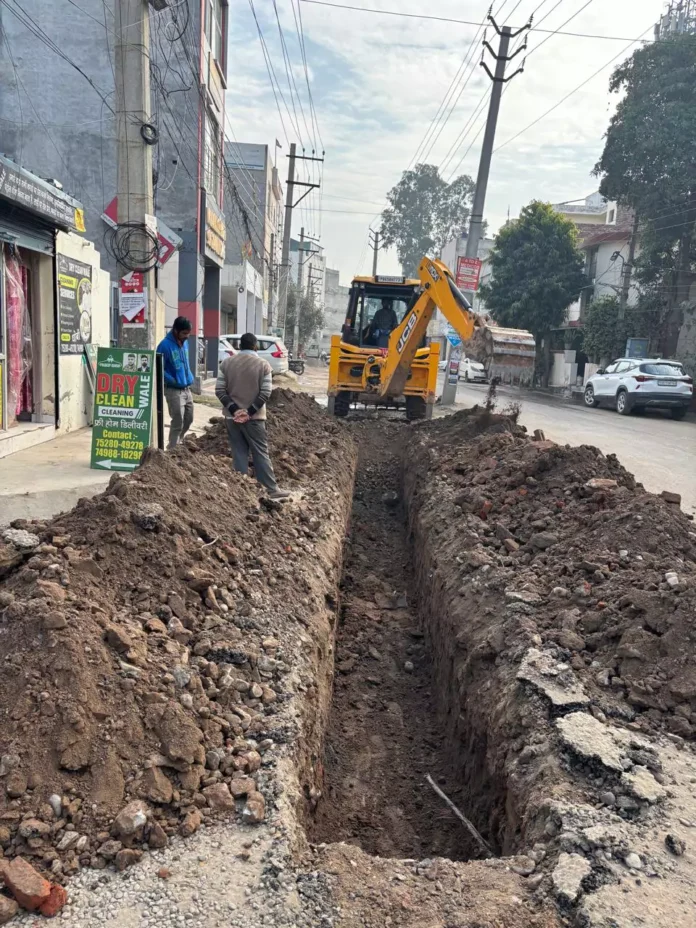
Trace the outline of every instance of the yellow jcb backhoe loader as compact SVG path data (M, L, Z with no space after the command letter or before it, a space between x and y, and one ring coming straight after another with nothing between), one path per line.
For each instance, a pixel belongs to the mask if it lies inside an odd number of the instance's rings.
M425 257L418 268L419 280L397 277L356 277L352 283L346 320L341 335L332 336L329 366L329 411L337 416L347 416L352 402L406 409L408 420L430 418L436 399L439 353L439 343L428 344L425 334L437 308L460 336L467 356L482 363L489 377L513 384L531 384L534 372L535 339L528 331L495 327L485 318L474 313L468 301L457 287L447 266L439 260Z

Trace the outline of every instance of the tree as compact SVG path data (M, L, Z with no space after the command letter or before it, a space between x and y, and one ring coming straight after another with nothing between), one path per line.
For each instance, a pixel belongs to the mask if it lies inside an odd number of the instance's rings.
M550 372L550 331L564 323L567 307L578 298L585 283L583 258L577 247L577 230L572 222L553 210L550 204L534 201L523 209L518 220L505 224L496 237L491 256L492 280L480 288L480 296L499 325L530 330L537 340L538 365L545 386ZM544 356L542 361L541 346L544 341Z
M310 287L309 292L304 290L299 301L300 306L299 325L299 338L301 350L309 343L314 335L324 327L324 308L317 303L314 289ZM299 293L297 284L290 282L288 286L288 292L285 325L286 333L294 333ZM294 352L297 356L297 346L294 346Z
M462 175L449 184L440 176L437 165L417 164L414 169L403 173L400 181L387 194L389 205L383 212L381 230L383 244L387 247L395 245L403 274L408 277L415 277L421 259L425 254L439 253L442 248L453 236L462 234L467 227L475 184L469 176Z
M663 314L662 351L670 354L674 351L685 304L688 300L696 254L696 109L693 105L693 89L696 84L696 44L692 35L677 35L640 48L614 71L610 84L611 91L624 94L610 123L602 156L594 171L602 178L600 189L603 195L633 209L639 217L641 250L637 263L637 280L655 297L659 291L667 303L668 311Z

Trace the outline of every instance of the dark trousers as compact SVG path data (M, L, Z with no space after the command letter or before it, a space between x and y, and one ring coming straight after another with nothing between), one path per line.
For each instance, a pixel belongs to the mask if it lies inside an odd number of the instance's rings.
M251 453L255 471L256 479L272 493L278 489L269 453L265 421L261 420L251 420L244 424L237 424L230 418L225 418L235 471L244 474L248 474L249 453Z

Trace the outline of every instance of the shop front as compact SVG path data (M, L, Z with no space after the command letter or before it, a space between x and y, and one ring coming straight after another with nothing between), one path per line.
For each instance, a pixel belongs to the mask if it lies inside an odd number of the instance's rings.
M108 275L101 270L99 253L79 233L85 229L82 205L58 188L0 155L0 457L53 437L57 428L70 429L87 423L89 385L85 374L84 348L102 337L102 296L106 298L106 336L108 340Z

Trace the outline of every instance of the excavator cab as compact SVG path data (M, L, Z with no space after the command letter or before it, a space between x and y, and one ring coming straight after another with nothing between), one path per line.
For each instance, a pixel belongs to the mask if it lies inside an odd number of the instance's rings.
M329 409L337 416L346 416L351 403L356 402L390 408L405 408L409 419L424 418L429 410L424 399L429 395L435 396L439 347L429 348L425 336L420 340L420 344L403 390L399 395L379 396L376 391L380 378L380 364L388 350L391 333L401 325L419 298L421 285L419 280L393 276L356 277L351 285L345 322L340 336L333 336L329 366Z

